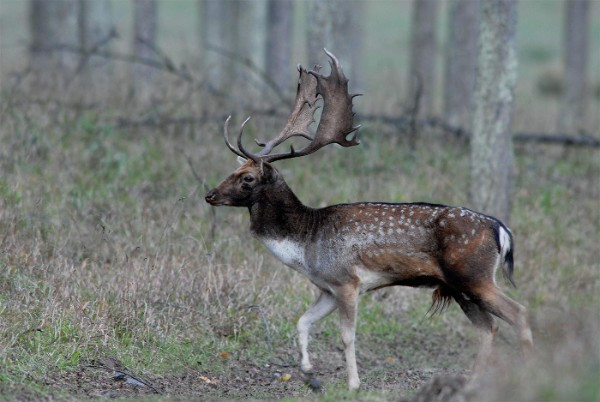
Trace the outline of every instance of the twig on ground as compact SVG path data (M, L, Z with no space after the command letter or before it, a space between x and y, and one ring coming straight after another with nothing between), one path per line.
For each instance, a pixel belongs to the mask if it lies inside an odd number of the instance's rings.
M102 369L111 372L115 373L112 379L123 380L133 385L140 386L145 386L152 390L155 394L160 394L159 390L155 387L148 381L134 375L117 360L114 358L106 358L108 363L104 363L100 361L95 361L91 364L83 366L89 368Z

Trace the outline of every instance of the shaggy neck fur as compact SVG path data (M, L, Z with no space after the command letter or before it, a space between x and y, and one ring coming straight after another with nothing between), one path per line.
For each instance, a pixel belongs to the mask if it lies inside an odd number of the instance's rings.
M263 238L280 239L286 238L291 240L300 241L307 239L314 230L319 213L318 211L303 205L281 177L277 177L273 186L269 187L267 191L262 191L256 198L254 202L249 208L251 224L250 230L256 235Z

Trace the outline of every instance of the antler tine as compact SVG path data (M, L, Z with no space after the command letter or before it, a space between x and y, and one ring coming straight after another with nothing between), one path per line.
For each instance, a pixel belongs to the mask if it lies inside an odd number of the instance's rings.
M237 143L239 151L243 154L242 156L248 159L250 159L257 163L260 161L260 157L257 155L253 154L250 152L245 150L243 146L241 141L244 128L247 123L250 119L250 115L249 117L245 119L241 126L237 139Z
M229 134L228 129L229 123L231 119L231 115L229 115L225 122L224 127L224 131L223 131L225 142L227 146L232 152L241 157L246 158L246 156L234 147L229 140Z
M357 130L361 126L353 126L352 100L356 95L348 94L348 81L337 58L330 52L324 49L330 59L331 71L330 75L326 77L320 74L317 68L307 73L316 79L316 94L323 97L323 110L320 121L312 141L301 150L278 154L261 156L265 161L269 162L307 155L331 143L336 143L344 147L357 146L359 142L355 134L351 139L347 139L348 135Z
M314 137L308 128L314 121L313 115L318 108L316 105L317 97L317 80L305 69L300 65L298 65L299 76L297 88L297 92L293 109L284 128L276 137L264 144L264 149L257 155L264 158L276 147L291 137L299 136L312 141ZM321 67L315 64L314 69L318 70Z

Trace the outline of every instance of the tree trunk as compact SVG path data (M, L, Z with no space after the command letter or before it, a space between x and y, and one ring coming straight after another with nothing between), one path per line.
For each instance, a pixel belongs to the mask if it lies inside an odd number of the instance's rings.
M293 9L293 2L290 0L268 0L267 18L268 30L267 34L266 67L269 74L280 91L286 91L291 85L291 59L292 37Z
M33 70L39 73L49 73L59 71L67 75L72 73L77 65L78 56L72 52L57 50L61 45L74 47L78 47L78 29L77 20L78 0L56 0L52 1L42 0L29 0L29 20L31 36L30 55L30 65Z
M156 54L154 50L156 46L157 28L157 5L156 0L134 0L133 7L134 28L133 39L133 50L135 57L142 59L156 59ZM132 88L135 96L144 98L150 94L150 89L153 79L156 74L156 70L148 66L141 64L132 64Z
M325 58L323 47L334 53L341 63L344 69L345 75L349 78L351 91L356 92L358 88L362 88L361 70L363 39L364 34L363 27L365 4L363 0L309 0L307 31L307 50L310 63L307 67L311 68L315 64L323 64Z
M311 68L316 64L322 65L323 55L323 48L327 48L331 51L336 52L333 45L333 25L335 10L335 1L331 0L308 0L307 25L307 36L306 40L307 54L307 68Z
M235 72L235 90L237 99L243 99L243 104L251 103L255 105L259 101L264 88L264 80L256 74L260 71L265 71L266 51L266 29L267 5L266 0L231 0L234 7L236 19L235 57L237 58Z
M564 59L564 89L559 116L558 128L560 132L572 132L583 131L585 127L586 103L586 78L588 59L589 7L589 0L570 0L565 2L565 16L563 49Z
M435 79L436 41L437 16L438 0L413 0L413 7L411 37L411 56L409 74L409 97L408 101L416 112L418 117L427 117L433 114Z
M103 51L110 49L113 39L117 36L113 22L111 8L109 0L79 0L79 28L80 44L86 53L81 58L82 75L86 81L93 82L95 87L106 92L109 91L110 84L114 78L110 59L98 56L94 56L94 52Z
M236 34L237 24L234 11L233 3L229 1L217 0L199 0L201 16L201 33L204 75L207 79L210 87L214 90L221 92L227 91L232 84L234 73L234 62L222 53L234 53L235 49L234 42Z
M513 163L513 152L510 132L513 102L513 93L517 77L517 63L515 47L515 38L517 17L516 0L482 0L482 8L477 68L478 68L474 101L473 132L471 142L471 174L470 199L474 208L508 222L510 215L510 198Z
M446 57L444 81L444 121L453 127L459 127L467 132L471 132L471 121L472 101L475 84L480 17L480 0L453 0L449 5L449 24L448 41L446 45Z

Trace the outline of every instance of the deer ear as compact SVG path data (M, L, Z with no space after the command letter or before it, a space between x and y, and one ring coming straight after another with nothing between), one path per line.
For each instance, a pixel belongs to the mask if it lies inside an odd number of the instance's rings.
M237 157L237 162L241 165L245 164L247 160L247 159L244 158L240 156Z

